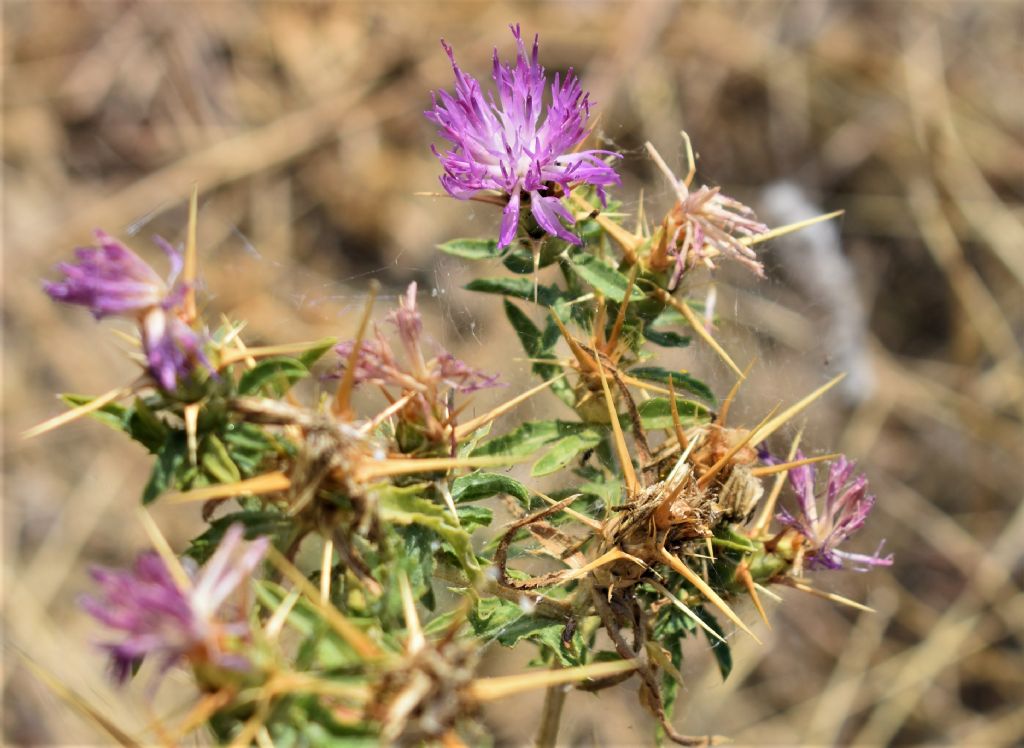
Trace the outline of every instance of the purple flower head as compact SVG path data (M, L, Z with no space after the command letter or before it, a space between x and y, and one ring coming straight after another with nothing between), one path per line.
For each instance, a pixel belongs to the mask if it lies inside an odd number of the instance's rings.
M875 502L875 497L867 492L867 481L864 475L853 476L854 464L841 455L830 466L823 506L819 506L819 499L815 494L815 475L813 465L803 465L789 470L789 482L797 496L798 510L794 515L784 510L776 516L785 525L794 529L804 537L811 549L807 557L811 568L820 567L838 569L849 563L854 570L864 571L874 566L890 566L893 562L892 555L880 557L881 545L873 555L861 554L839 550L838 546L863 526ZM797 452L796 459L803 459L802 453Z
M164 390L174 390L178 382L188 377L198 363L213 371L202 350L204 338L181 319L179 308L184 298L186 286L175 282L182 268L182 255L162 238L156 237L155 242L168 256L172 268L166 281L149 265L131 250L104 232L95 231L99 246L76 249L77 263L63 263L58 267L65 276L63 281L44 283L44 289L54 300L88 307L97 319L115 315L134 320L140 325L143 347L150 372Z
M131 570L93 569L92 575L102 589L98 597L86 596L81 601L83 608L111 630L123 633L123 638L103 645L110 653L112 675L117 682L125 682L143 657L152 655L161 658L161 673L184 659L193 664L208 663L225 669L244 670L250 666L248 659L230 650L232 641L246 638L249 631L246 609L230 609L227 602L250 578L267 550L269 539L264 537L244 544L242 524L234 524L227 530L217 550L197 574L195 564L186 561L184 566L191 583L186 590L180 587L159 555L154 552L140 554Z
M563 78L556 74L550 88L550 101L545 111L544 100L547 83L544 68L538 63L538 38L528 54L518 24L511 27L518 48L515 65L503 65L494 50L492 78L497 88L497 101L491 93L485 97L477 80L460 70L451 47L442 41L455 73L455 95L443 91L433 94L433 108L424 113L453 147L443 153L433 149L444 170L440 183L451 196L465 200L482 190L496 190L508 196L500 230L499 247L506 247L515 239L522 200L527 200L538 225L548 233L577 245L581 241L561 224L574 224L573 216L561 203L560 196L579 184L594 185L603 204L606 198L603 187L621 183L618 174L601 157L619 155L603 150L574 150L588 137L589 95L585 93L571 68Z
M58 268L66 276L62 282L44 282L44 289L54 300L88 307L98 319L113 315L131 317L163 304L170 293L169 284L173 282L182 268L182 261L178 252L165 242L158 242L171 261L171 277L167 283L144 261L130 249L102 231L94 232L100 246L76 248L77 263L61 263Z

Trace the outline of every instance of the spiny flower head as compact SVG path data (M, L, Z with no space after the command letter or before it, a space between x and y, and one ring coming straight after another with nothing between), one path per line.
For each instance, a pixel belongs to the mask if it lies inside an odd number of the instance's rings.
M842 455L830 464L827 483L822 506L815 492L815 472L812 465L803 465L789 470L789 481L797 496L798 510L794 515L784 510L776 516L783 524L796 530L808 543L811 549L807 556L811 568L818 567L838 569L849 563L853 569L864 571L874 566L891 566L892 556L880 557L881 545L874 555L853 553L839 550L838 546L863 526L875 502L875 497L867 492L867 478L863 475L853 476L855 464ZM799 452L796 459L804 459Z
M84 609L107 627L124 635L120 641L104 643L111 656L111 670L115 681L125 682L142 659L151 655L161 658L161 672L184 659L195 665L206 663L229 670L247 670L250 664L246 657L232 650L231 641L247 638L249 630L246 609L229 610L227 603L234 593L247 583L266 552L269 541L265 536L250 543L243 542L243 525L235 524L227 530L217 550L200 571L189 559L182 563L191 583L186 590L181 588L160 556L154 552L141 553L130 570L93 569L92 575L102 589L98 597L86 596L80 601Z
M180 309L187 287L176 281L183 265L180 253L161 237L155 237L155 242L168 256L172 268L166 281L148 264L130 249L103 231L96 231L98 246L76 249L76 263L63 263L58 266L65 278L61 281L44 283L44 290L53 300L87 307L97 319L116 316L135 320L140 325L143 347L150 372L164 390L173 390L179 381L189 376L198 362L211 369L203 354L201 336L181 318Z
M605 200L604 186L621 183L617 172L601 158L618 154L600 150L574 151L589 134L586 128L589 117L589 95L585 93L571 68L563 78L556 73L550 89L550 104L543 107L546 81L544 68L538 63L539 45L537 36L528 54L518 25L510 27L518 45L515 65L503 65L494 50L492 77L497 88L498 100L491 93L485 97L477 80L460 70L451 47L441 42L452 63L456 84L454 97L445 91L433 95L433 107L424 114L439 127L439 134L453 145L444 154L433 148L445 171L439 181L451 196L465 200L482 190L497 190L507 196L499 237L499 247L508 246L516 236L522 200L527 200L537 224L547 232L576 245L581 241L560 223L574 224L574 218L560 200L576 184L594 185L601 200Z

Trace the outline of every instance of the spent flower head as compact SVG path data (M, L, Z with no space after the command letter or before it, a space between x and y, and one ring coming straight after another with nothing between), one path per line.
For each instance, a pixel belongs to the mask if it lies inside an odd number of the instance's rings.
M586 128L590 111L589 94L584 93L576 74L570 69L563 78L556 73L550 88L550 101L545 109L546 70L538 62L539 45L537 36L528 54L518 25L510 27L518 45L515 65L502 64L494 50L492 77L497 88L497 101L492 93L485 96L477 80L462 71L455 60L452 48L442 41L455 73L455 96L445 91L433 94L433 107L424 114L439 127L439 134L453 145L444 154L433 148L445 171L439 181L451 196L465 200L484 190L495 190L507 196L499 237L499 247L509 246L516 236L522 200L528 201L532 215L543 230L575 245L581 241L561 224L574 224L573 216L560 200L574 185L587 184L596 187L601 200L605 201L604 187L621 183L618 174L602 158L618 155L604 150L575 150L590 133Z
M161 658L161 673L184 659L194 665L205 664L229 670L247 670L250 665L248 658L238 652L232 643L246 639L249 633L248 610L227 606L230 597L248 582L267 550L269 539L264 537L249 543L244 543L242 524L234 524L227 530L217 550L199 571L189 559L182 563L191 582L186 590L179 586L162 558L154 552L142 553L130 570L94 569L91 574L101 587L100 595L83 597L81 604L85 610L110 629L123 634L123 638L102 645L110 652L112 674L118 682L125 682L143 658L151 655Z
M847 552L839 549L839 545L863 526L875 502L875 497L867 492L867 478L863 475L852 476L855 465L843 455L830 464L825 494L820 500L815 491L815 471L811 464L795 467L789 471L789 481L797 497L798 510L795 514L784 510L776 516L786 526L795 529L811 547L807 555L811 568L820 567L839 569L849 564L852 569L863 571L875 566L890 566L893 561L892 556L880 557L881 547L872 555ZM798 452L797 459L803 459L803 455Z
M87 307L97 319L114 316L131 319L138 323L149 371L164 390L172 390L200 364L212 370L202 351L203 337L182 319L181 306L187 289L183 283L176 283L182 267L182 257L176 249L160 237L155 237L155 242L168 256L172 268L166 281L147 263L126 246L103 231L95 231L98 246L77 248L75 263L62 263L58 266L64 277L62 281L44 283L44 290L53 300Z

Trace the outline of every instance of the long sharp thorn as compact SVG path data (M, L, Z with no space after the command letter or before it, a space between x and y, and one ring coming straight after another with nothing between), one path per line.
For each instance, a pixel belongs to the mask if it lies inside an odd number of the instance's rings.
M468 687L469 694L476 700L482 702L494 700L525 691L609 676L634 670L639 666L637 660L621 660L610 662L602 662L565 669L541 671L518 675L489 677L475 680Z
M224 351L218 366L221 370L226 366L243 360L247 361L272 356L302 353L316 346L326 344L331 345L337 339L331 338L325 338L318 341L291 343L270 346L250 347L242 347L241 349Z
M351 417L351 395L355 382L357 364L361 351L361 347L372 311L374 302L380 287L379 282L375 279L371 279L369 286L368 296L357 331L352 350L346 362L346 368L336 391L332 409L333 413L339 417L346 419Z
M386 477L464 468L508 466L526 458L513 458L506 456L481 456L479 457L440 457L434 458L369 460L358 467L354 476L357 481L363 482Z
M321 602L319 592L309 581L301 571L297 568L274 547L270 545L267 557L270 562L301 591L306 598L322 612L328 624L364 659L376 658L381 655L381 649L360 629L351 622L333 605Z
M91 705L82 697L69 688L55 676L31 660L26 656L22 654L22 661L42 683L46 685L55 695L106 732L117 741L120 745L133 748L138 748L141 744L128 734L122 730L100 711Z
M729 355L707 330L702 322L688 304L679 300L661 288L655 288L654 293L660 299L680 312L697 335L703 339L738 376L743 377L743 373Z
M582 368L586 370L593 370L597 369L597 361L584 349L579 344L567 329L558 316L554 308L549 306L549 311L561 333Z
M594 530L600 530L604 524L572 509L567 506L562 508L563 512ZM558 504L556 500L538 491L533 492L550 505Z
M287 490L291 486L291 482L287 475L280 471L273 471L255 477L229 484L222 484L171 494L165 497L164 501L173 504L231 498L239 496L278 492Z
M767 241L774 238L800 230L809 226L835 218L844 214L844 210L838 210L833 212L814 217L809 219L785 225L757 235L746 237L741 237L737 240L746 246L750 246Z
M652 580L645 580L645 583L652 587L665 596L674 605L681 610L706 632L723 643L725 643L725 639L716 631L712 628L690 608L665 587L656 581Z
M742 383L746 378L754 365L756 359L750 362L739 378L735 382L724 400L716 421L719 426L725 427L731 406L735 399Z
M738 627L753 638L760 645L761 643L757 636L747 627L733 610L710 586L707 582L666 549L662 547L661 554L671 567L686 579L695 587L716 607Z
M148 376L143 376L127 386L113 389L93 399L89 402L75 407L23 432L22 437L26 439L31 439L67 424L96 411L113 402L129 395L149 380Z
M640 486L631 459L615 407L614 402L601 361L598 357L597 362L598 375L600 379L614 435L615 445L621 462L628 495L631 499L636 497L640 491Z
M526 391L489 412L456 427L456 440L462 440L474 431L513 409L527 399L549 387L554 383L564 378L566 374L562 373Z
M598 214L594 219L606 234L619 245L623 252L626 261L630 264L635 264L638 257L638 251L643 241L641 237L635 236L619 224L602 214ZM584 212L583 216L588 216L593 213L594 207L573 191L570 196L571 201Z
M790 579L784 579L781 583L785 585L820 598L824 599L862 611L870 613L877 613L875 609L834 593L825 592L812 587L810 585Z
M140 507L139 512L140 520L153 546L180 590L184 592L192 588L191 580L177 556L172 549L150 514L146 509Z
M721 458L698 479L697 484L699 488L705 488L714 478L732 459L738 452L749 444L754 443L753 438L754 435L760 427L771 419L778 407L772 409L763 421L756 427L748 433L746 437L735 445Z
M331 596L331 569L333 564L334 544L332 538L327 537L323 544L320 575L320 598L321 604L325 605L329 604Z
M823 455L772 465L755 468L750 471L751 475L758 477L787 472L794 468L809 464L820 462L833 460L839 457L841 453L831 453Z
M837 376L776 416L770 422L758 426L752 434L751 443L758 444L766 439L779 428L838 383L845 377L845 373Z
M752 537L758 537L767 527L771 520L777 500L786 481L786 473L778 475L749 534ZM801 428L797 433L792 443L786 461L792 461L798 449L802 437L803 429Z
M182 280L185 290L183 309L186 320L189 324L193 323L197 316L196 296L195 289L198 271L197 254L197 225L198 203L198 185L194 183L189 202L189 213L182 273Z
M198 464L198 420L200 409L200 403L190 403L183 408L183 412L186 435L187 450L190 464L194 467Z
M680 449L685 450L687 446L688 439L682 426L678 410L673 382L673 377L669 376L669 381L670 405L674 431Z
M605 330L607 319L607 312L606 299L602 294L598 296L597 310L593 324L592 347L598 351L604 351L606 342L605 335Z
M737 573L746 588L751 599L760 616L767 627L771 630L771 625L765 610L762 604L752 577L745 561L738 566Z
M611 354L618 342L624 322L639 269L639 264L634 264L631 268L624 297L619 307L611 334L606 342L605 353L611 355Z
M408 634L407 649L408 653L416 653L423 649L426 642L417 611L414 596L408 579L404 572L400 572L398 576L399 589L402 603L404 617Z
M455 430L456 440L462 440L478 428L504 415L524 401L535 396L539 392L543 391L559 380L565 378L565 372L560 374L529 389L491 411L459 425Z

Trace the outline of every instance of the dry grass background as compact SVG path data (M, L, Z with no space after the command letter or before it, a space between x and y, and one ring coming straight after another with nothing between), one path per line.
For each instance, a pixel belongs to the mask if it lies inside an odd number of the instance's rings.
M835 444L862 461L880 501L864 546L884 535L898 560L891 572L836 575L820 582L877 608L864 616L789 591L763 647L735 638L737 669L724 687L695 646L679 721L685 731L726 733L742 744L900 744L1019 745L1024 738L1024 527L1022 330L1024 326L1024 6L1019 2L678 2L421 3L63 2L4 3L4 629L5 741L14 744L103 744L109 740L54 696L24 664L35 662L129 729L189 703L184 679L171 678L151 707L139 689L117 695L103 682L101 657L88 644L96 632L75 605L89 562L123 563L147 543L133 512L147 468L142 452L90 421L28 443L18 433L57 411L54 391L102 392L130 377L121 342L79 310L56 308L39 291L38 281L96 226L121 235L138 232L134 247L148 253L150 233L180 238L190 185L201 188L200 234L210 311L248 320L249 342L347 335L371 274L393 295L412 277L436 293L434 334L483 367L503 370L514 355L493 305L460 290L467 269L431 250L446 237L493 231L495 216L481 207L412 194L437 188L431 129L421 116L431 89L450 85L438 38L448 38L466 69L486 77L491 45L509 50L508 21L542 34L542 58L550 70L576 64L599 107L601 135L624 152L633 187L645 179L651 212L667 203L663 184L639 148L649 138L681 169L678 131L685 126L700 150L703 176L756 203L760 186L788 177L803 185L824 210L845 209L841 233L868 316L868 361L877 383L870 397L826 400L812 415L809 434L819 446ZM823 381L830 345L815 320L840 311L788 283L778 265L786 243L766 250L770 279L760 285L726 272L719 294L724 337L739 359L759 358L743 407L751 418ZM561 737L577 745L648 744L650 724L627 692L570 696ZM538 715L539 695L501 704L487 715L502 745L527 743ZM157 515L177 543L199 526L192 509L158 507ZM726 384L726 375L703 350L690 349L681 363ZM494 653L487 668L507 672L522 660ZM526 363L516 362L513 386L526 382Z

